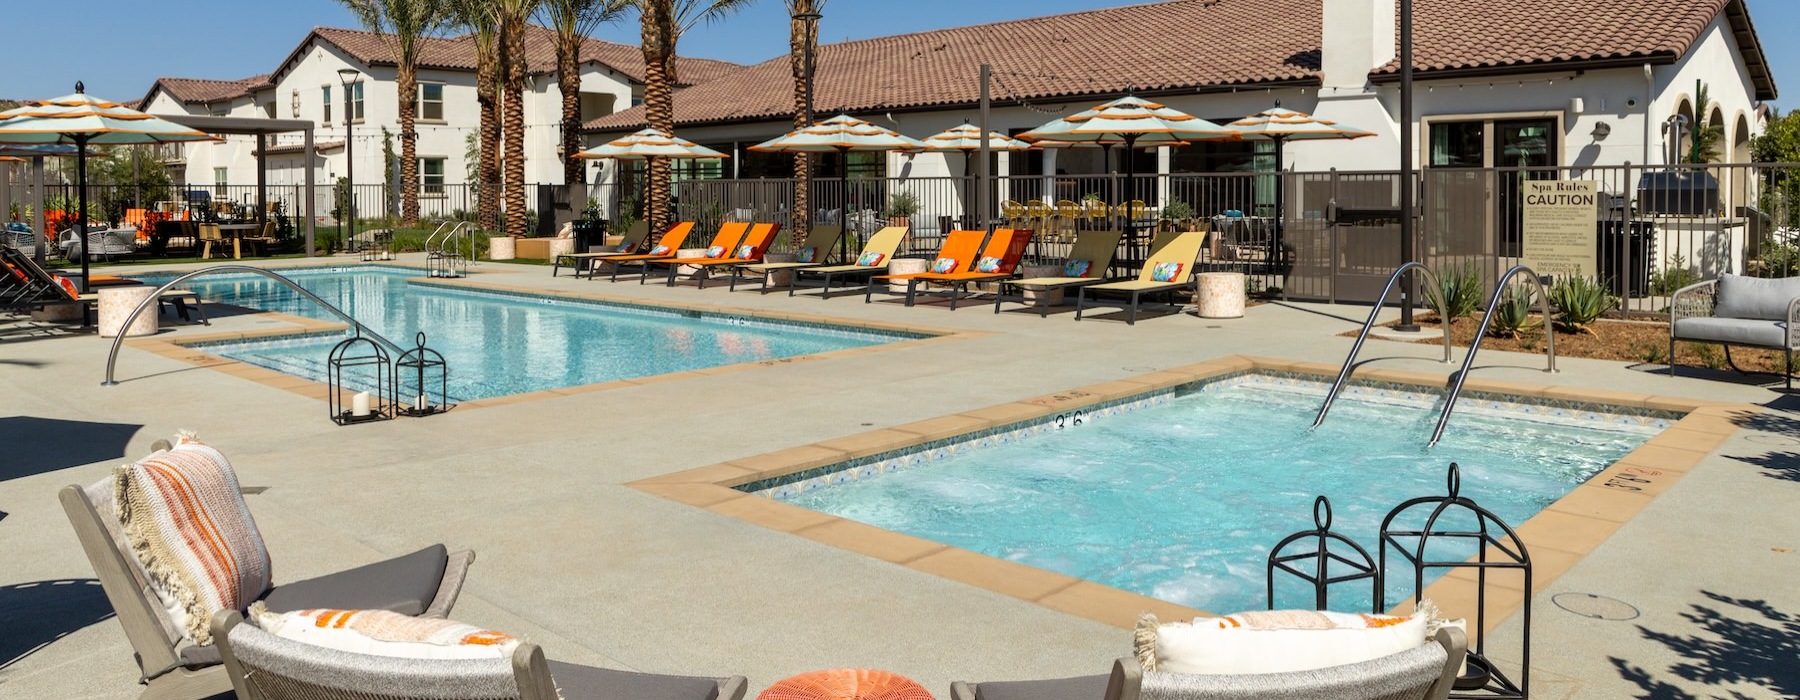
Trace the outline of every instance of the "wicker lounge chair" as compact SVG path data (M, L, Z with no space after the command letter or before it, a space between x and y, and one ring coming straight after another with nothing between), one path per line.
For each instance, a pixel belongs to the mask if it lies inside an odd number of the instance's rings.
M842 235L842 226L814 225L805 240L795 251L812 251L810 259L802 260L797 258L795 262L739 264L732 272L729 289L735 291L735 284L740 273L747 272L759 276L762 281L759 293L766 293L769 278L773 272L793 271L805 268L824 267L823 261L831 248Z
M872 276L885 270L908 231L908 226L892 226L881 229L869 238L856 260L860 261L863 257L872 254L880 254L880 259L875 265L864 265L854 262L847 264L796 269L797 279L809 275L818 275L824 278L824 287L820 297L824 299L829 298L833 278L841 276ZM789 296L793 296L796 288L790 285Z
M943 266L948 259L952 272L964 272L973 270L987 235L983 230L953 230L946 238L937 255L926 272L875 275L865 289L865 303L872 302L872 292L879 282L907 282L907 306L912 304L915 288L912 280L922 275L931 274L930 270Z
M742 242L751 225L747 222L724 222L707 247L707 251L718 250L717 258L729 257L734 249ZM640 285L647 279L652 265L667 265L673 270L683 264L700 261L705 258L683 258L678 256L673 249L659 255L647 256L634 261L644 269L639 278ZM614 272L616 281L617 266Z
M745 677L706 678L639 673L547 661L538 645L522 642L509 659L408 659L351 653L279 638L243 621L238 613L226 611L215 616L212 625L237 700L594 700L604 698L625 698L635 700L742 700L747 686Z
M734 275L737 266L759 263L781 228L780 223L753 224L741 241L722 258L686 259L681 262L699 269L701 273L698 280L698 287L703 290L712 270L716 268L722 268ZM676 273L681 265L670 265L667 286L674 286ZM749 255L739 256L744 247L750 247Z
M1116 253L1123 232L1117 230L1080 232L1065 262L1079 260L1088 262L1087 272L1081 277L1039 277L1002 281L1003 287L1012 286L1027 291L1044 292L1103 283L1107 281L1106 274ZM994 313L1000 313L1004 294L996 294ZM1039 304L1040 317L1048 316L1049 304Z
M1034 229L1003 229L994 230L980 256L968 271L942 274L928 273L908 279L908 306L913 305L916 287L920 284L949 286L950 290L950 310L956 309L960 297L969 284L977 282L992 282L1008 279L1014 275L1034 234ZM991 257L998 261L998 265L991 271L984 272L978 267L980 260Z
M1137 279L1078 287L1075 321L1081 320L1087 294L1091 292L1123 292L1129 295L1129 307L1128 324L1135 324L1142 295L1160 292L1172 292L1193 286L1195 263L1208 232L1204 231L1188 231L1175 234L1160 234L1152 243L1152 249ZM1165 263L1173 263L1183 266L1173 278L1165 282L1154 279L1156 266Z
M1134 657L1116 660L1111 674L1049 680L975 683L957 682L950 687L952 700L1235 700L1278 698L1285 700L1440 700L1447 698L1467 648L1464 634L1456 628L1443 628L1431 642L1410 650L1360 663L1299 672L1232 675L1205 675L1143 671Z
M587 270L591 279L595 261L615 256L635 254L648 236L648 222L640 220L632 224L623 236L621 244L614 251L604 252L579 251L555 256L553 263L553 277L557 275L560 268L566 264L574 271L574 275L578 277L583 269Z
M85 488L73 484L62 489L59 497L84 551L133 648L145 687L141 700L184 699L203 697L230 689L217 645L198 646L183 638L149 584L148 576L125 540L113 508L113 479L107 478ZM327 576L272 587L260 600L273 611L324 607L337 608L386 609L417 616L444 617L458 599L467 569L475 557L472 551L448 552L441 544L417 552Z

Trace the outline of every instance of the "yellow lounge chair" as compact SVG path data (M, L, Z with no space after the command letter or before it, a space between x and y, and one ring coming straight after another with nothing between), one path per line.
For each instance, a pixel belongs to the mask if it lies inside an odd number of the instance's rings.
M1077 308L1075 320L1081 320L1086 294L1090 291L1113 291L1129 293L1130 297L1128 324L1134 324L1142 295L1151 293L1172 291L1192 287L1195 264L1208 231L1186 231L1169 237L1159 236L1160 241L1153 241L1151 253L1137 279L1078 287Z
M766 293L771 273L783 271L794 271L799 269L821 267L830 249L842 235L842 226L815 225L811 229L806 239L796 251L796 260L792 262L777 263L761 262L750 264L742 264L733 269L730 281L730 290L735 291L735 283L740 273L747 272L758 275L762 282L758 293Z
M1115 256L1122 234L1119 230L1081 232L1072 247L1064 265L1064 274L1068 275L1072 263L1082 263L1079 276L1038 277L1003 281L1001 285L1017 287L1024 291L1047 292L1060 289L1106 283L1106 274ZM1000 313L1005 294L996 294L995 313ZM1040 317L1047 316L1049 304L1039 304Z
M910 228L905 226L891 226L880 229L868 241L853 263L844 265L822 266L795 269L797 278L806 275L821 275L824 279L824 288L821 295L822 299L828 299L832 280L836 276L859 275L873 275L884 270ZM789 286L789 297L795 294L795 286Z

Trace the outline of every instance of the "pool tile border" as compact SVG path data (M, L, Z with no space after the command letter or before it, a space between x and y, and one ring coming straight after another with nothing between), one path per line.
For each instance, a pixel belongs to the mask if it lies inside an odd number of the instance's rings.
M1338 372L1335 366L1262 357L1230 356L1021 400L835 438L821 442L642 479L628 485L651 494L1116 627L1131 629L1141 611L1151 611L1164 620L1201 616L1212 613L817 512L739 489L759 481L812 479L808 471L920 447L949 448L955 437L976 434L977 440L1021 429L1021 425L1074 410L1102 407L1146 395L1170 397L1194 383L1256 372L1327 380ZM1516 529L1534 558L1533 593L1541 592L1645 508L1761 410L1751 405L1562 387L1471 377L1464 388L1468 395L1512 405L1524 403L1567 410L1598 407L1667 427ZM1426 587L1425 594L1454 615L1474 617L1474 578L1457 570ZM1441 390L1449 383L1445 376L1374 368L1357 374L1357 385L1378 390ZM1492 576L1486 617L1490 631L1517 610L1526 598L1522 578L1510 579ZM1408 600L1394 610L1410 611Z

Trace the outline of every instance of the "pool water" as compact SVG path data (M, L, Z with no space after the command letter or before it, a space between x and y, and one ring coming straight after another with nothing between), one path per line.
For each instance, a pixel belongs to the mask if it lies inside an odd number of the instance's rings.
M989 446L959 450L921 465L813 488L758 491L807 508L1205 610L1226 613L1266 606L1266 557L1283 536L1313 528L1312 501L1327 495L1335 512L1334 530L1358 542L1376 557L1381 519L1405 499L1445 495L1447 465L1460 463L1463 494L1516 527L1654 434L1656 427L1600 428L1573 425L1574 421L1528 420L1460 408L1438 447L1424 448L1437 415L1433 400L1377 404L1342 397L1318 431L1307 431L1322 399L1323 384L1296 391L1221 382L1135 411L1109 415ZM1372 601L1367 581L1332 588L1331 608L1366 612ZM1311 587L1278 575L1277 601L1287 606L1312 607ZM1413 571L1390 564L1387 604L1411 598ZM1433 548L1433 559L1449 552L1458 560L1475 552ZM1429 509L1408 511L1422 521Z
M450 400L461 401L817 353L897 341L917 336L842 327L760 320L721 314L673 311L647 307L591 303L527 295L459 290L407 282L424 274L415 268L305 268L281 273L403 348L413 348L415 333L424 331L429 346L443 354L447 362ZM323 382L328 352L346 335L332 334L275 340L205 344L207 352ZM259 275L200 277L187 285L206 300L333 321L338 319L286 287ZM174 275L144 275L143 282L162 283Z

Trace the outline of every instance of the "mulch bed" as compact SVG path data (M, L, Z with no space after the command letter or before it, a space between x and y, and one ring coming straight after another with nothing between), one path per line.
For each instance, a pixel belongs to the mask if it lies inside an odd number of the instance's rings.
M1669 330L1666 322L1602 320L1592 325L1593 333L1570 333L1560 330L1555 334L1558 356L1658 364L1667 364ZM1723 347L1719 345L1681 342L1677 346L1677 365L1718 369L1727 368ZM1546 350L1541 316L1533 315L1533 322L1537 327L1515 339L1491 336L1483 341L1482 348L1526 353L1541 354ZM1745 348L1732 348L1732 358L1740 368L1749 371L1780 373L1786 355L1779 351ZM1476 317L1455 320L1451 328L1452 343L1457 347L1466 348L1472 345L1479 321ZM1442 343L1441 326L1434 314L1414 319L1426 334L1418 343L1437 345ZM1353 331L1342 335L1353 337L1357 334ZM1391 327L1398 322L1383 324Z

